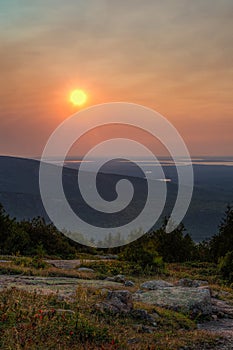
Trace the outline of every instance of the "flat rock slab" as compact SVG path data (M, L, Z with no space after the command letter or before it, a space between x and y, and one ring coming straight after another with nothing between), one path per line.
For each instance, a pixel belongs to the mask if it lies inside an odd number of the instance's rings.
M219 333L225 335L231 335L233 338L233 319L219 319L221 320L212 321L203 323L198 325L198 329L205 330L212 332ZM233 349L233 345L232 343L232 347Z
M46 259L45 262L47 262L49 264L58 268L65 269L74 269L78 267L80 267L80 265L87 263L92 263L98 261L105 261L106 263L106 259L99 259L95 260L87 259L80 259L66 260L62 260ZM108 261L114 260L112 259L108 259Z
M0 290L4 288L9 288L14 287L28 291L32 292L37 291L38 293L45 294L58 293L58 295L65 297L70 297L75 294L75 292L78 286L92 287L97 289L102 288L120 287L121 285L120 283L102 280L87 280L74 278L60 277L48 277L26 276L0 275Z
M233 305L231 305L226 302L225 301L214 298L212 298L212 312L218 316L223 317L232 318L233 320Z
M89 273L87 272L94 273L95 271L93 269L84 267L81 267L77 269L77 271L82 272L86 272Z
M73 269L80 266L81 264L86 263L91 263L97 261L95 260L83 260L79 259L69 260L58 260L48 259L44 261L47 262L49 264L58 268L65 269Z
M219 319L211 321L208 321L201 324L198 324L198 329L200 330L204 330L210 332L212 332L222 337L220 341L221 344L220 344L213 349L218 350L232 350L233 348L233 319L229 318L222 318L224 319ZM224 310L227 304L222 305L220 300L220 305L221 309L224 305ZM215 306L216 308L216 304L214 304ZM227 306L231 307L230 305ZM219 306L218 304L217 307ZM213 309L214 311L214 306Z
M203 315L210 315L212 311L212 307L210 293L208 289L204 289L183 287L169 287L165 288L143 292L134 294L134 299L138 300L145 303L151 304L181 312L186 313L191 313L194 315L202 314Z

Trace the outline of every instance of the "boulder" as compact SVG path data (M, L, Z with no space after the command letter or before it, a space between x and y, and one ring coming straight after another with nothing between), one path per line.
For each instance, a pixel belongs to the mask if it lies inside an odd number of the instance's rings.
M166 281L162 280L150 280L152 281L147 281L141 284L140 287L144 289L155 290L168 287L172 287L174 285Z
M129 280L127 280L126 282L125 280L125 284L124 282L125 286L129 287L133 287L135 285L134 282L133 282Z
M115 276L114 277L114 282L124 283L125 281L125 276L120 274Z
M108 277L104 280L108 281L111 281L121 283L125 283L125 276L120 274L115 276L109 277Z
M120 313L124 314L129 313L133 310L133 306L132 295L128 290L117 290L115 291L110 291L108 292L106 300L100 303L96 304L96 308L99 310L103 312L107 312L116 313L114 314Z
M212 309L211 298L210 293L208 289L204 289L183 287L168 287L166 288L162 288L155 290L147 291L143 293L135 293L133 297L135 299L145 303L151 304L181 312L190 314L195 317L197 315L203 315L207 316L212 314Z
M207 281L199 280L194 280L187 278L183 278L179 280L176 285L182 287L197 287L195 288L202 286L207 286L208 284L208 282Z

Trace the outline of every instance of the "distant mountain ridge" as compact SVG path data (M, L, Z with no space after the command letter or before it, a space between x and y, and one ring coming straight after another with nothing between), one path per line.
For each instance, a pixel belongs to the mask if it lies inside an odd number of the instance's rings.
M191 205L183 221L187 229L187 232L191 234L194 240L199 241L212 235L217 232L217 228L227 204L232 201L233 195L233 191L231 179L233 178L233 167L227 167L227 169L215 166L215 174L213 177L213 167L209 166L194 166L195 180L195 184L193 198ZM39 168L40 162L36 160L4 156L0 156L0 201L9 214L19 220L24 219L29 219L38 216L42 216L48 221L49 219L44 208L40 197L39 184ZM63 182L66 195L74 210L81 207L83 208L83 215L88 220L94 218L91 209L85 207L82 202L79 193L73 190L77 180L77 171L66 167L64 170ZM139 212L142 206L141 201L145 194L145 179L128 176L127 177L136 187L138 193L135 197L135 203L130 210L126 214L121 216L122 220L130 220L131 216ZM118 174L110 174L102 173L99 178L99 182L101 193L105 198L109 197L109 185L111 190L120 179L125 177ZM176 183L167 183L168 193L168 199L162 216L169 215L176 197L177 187ZM104 218L99 218L99 225L104 224ZM217 177L223 177L216 182ZM225 182L221 188L221 181ZM116 220L113 216L110 220ZM160 220L157 226L161 223L161 218ZM52 167L56 165L47 165Z

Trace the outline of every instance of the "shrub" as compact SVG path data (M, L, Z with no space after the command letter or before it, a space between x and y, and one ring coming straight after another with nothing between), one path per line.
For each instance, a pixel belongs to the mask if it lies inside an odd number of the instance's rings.
M142 244L141 240L138 240L126 246L120 254L120 259L125 260L131 262L135 264L136 263L141 267L144 272L155 272L159 273L164 271L164 265L162 257L160 256L154 248L153 244L150 243L152 242L143 242Z
M218 268L220 273L222 274L223 278L227 279L229 282L233 282L233 251L230 251L223 257L219 259L219 261Z
M23 267L28 267L40 269L44 269L44 268L48 267L48 264L39 257L36 256L32 258L26 257L15 257L13 260L14 264Z
M143 272L142 267L138 264L133 264L129 262L113 260L105 261L100 261L102 260L98 261L81 264L83 265L80 266L85 267L92 268L97 272L102 275L106 275L111 276L119 274L130 275L138 275Z
M182 262L195 260L197 256L197 247L192 239L189 234L185 234L186 229L181 222L174 230L170 232L166 232L166 227L168 221L166 217L161 228L149 234L148 233L149 239L153 241L157 251L163 258L165 262Z

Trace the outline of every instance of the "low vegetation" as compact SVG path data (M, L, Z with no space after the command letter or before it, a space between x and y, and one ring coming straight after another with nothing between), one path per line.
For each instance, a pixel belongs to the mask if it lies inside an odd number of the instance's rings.
M0 253L3 260L0 264L0 274L54 277L73 277L83 279L100 279L123 274L125 278L134 282L135 287L127 287L132 291L137 291L144 280L162 278L171 281L183 278L207 280L213 290L219 292L219 298L233 303L232 285L233 281L233 207L228 207L217 232L210 241L195 244L181 223L172 233L165 233L166 220L160 229L146 234L138 240L119 248L99 250L82 246L72 241L61 233L52 225L39 218L29 221L17 222L9 217L2 207L0 207ZM5 349L41 350L46 349L137 349L176 350L184 348L191 349L213 349L219 337L204 331L197 330L197 321L184 314L135 301L134 308L146 310L150 314L158 314L156 332L148 332L142 329L140 321L129 315L113 315L96 310L95 304L105 299L99 288L82 286L77 289L75 298L71 300L60 299L56 294L41 295L35 292L9 288L0 290L0 348ZM67 270L56 268L45 261L49 258L66 258L79 259L81 266L91 268L93 272L80 271L76 268ZM101 259L102 254L107 255L110 259Z
M217 341L216 337L206 332L197 332L195 322L176 312L153 307L147 307L149 311L158 313L159 317L158 326L156 332L152 334L143 331L139 325L140 321L129 316L114 316L94 311L93 305L102 298L94 289L82 288L77 290L75 302L60 301L55 295L46 296L14 289L3 290L0 294L0 349L23 349L27 350L62 349L66 350L71 349L145 349L177 350L188 344L195 350L202 344L212 346ZM135 304L136 308L146 307L141 304Z

